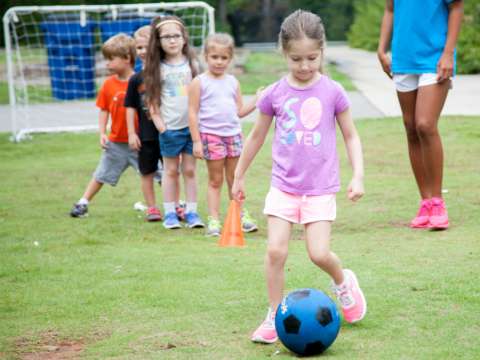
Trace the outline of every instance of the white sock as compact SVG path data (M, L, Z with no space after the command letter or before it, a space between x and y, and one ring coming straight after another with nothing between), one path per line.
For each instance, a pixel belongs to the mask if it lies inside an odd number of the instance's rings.
M88 205L89 203L90 202L86 199L82 197L77 203L77 204L82 205Z
M175 202L165 202L164 204L164 208L165 214L166 214L170 212L175 212Z
M186 205L186 211L185 211L186 213L195 212L196 214L197 210L197 203L195 202L187 202Z

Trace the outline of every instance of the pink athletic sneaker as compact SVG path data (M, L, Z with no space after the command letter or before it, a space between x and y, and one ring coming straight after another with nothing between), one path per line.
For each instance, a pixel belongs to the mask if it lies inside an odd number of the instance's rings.
M411 228L428 228L430 224L429 223L430 213L432 204L430 199L423 199L420 204L420 207L416 216L411 222L410 225Z
M367 304L363 293L359 286L357 278L353 271L344 268L344 280L343 284L338 286L332 282L332 289L341 305L341 307L345 320L350 323L358 322L364 318L367 310Z
M449 228L449 223L448 214L446 209L444 200L441 198L437 198L435 197L431 199L431 207L430 220L430 228L440 230Z
M276 342L278 339L277 333L275 327L275 314L270 308L265 319L262 323L254 332L251 337L251 341L261 343L270 344Z

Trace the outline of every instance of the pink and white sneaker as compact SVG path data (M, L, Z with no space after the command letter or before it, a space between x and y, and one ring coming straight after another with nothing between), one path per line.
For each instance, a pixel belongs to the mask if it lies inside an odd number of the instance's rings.
M275 313L269 308L267 315L265 319L262 323L254 332L251 337L251 341L259 343L271 344L277 341L278 339L277 333L275 327Z
M363 293L359 286L357 278L353 271L344 268L344 282L340 286L332 282L332 289L336 296L340 304L345 320L350 323L354 323L363 319L367 311L367 304Z
M420 204L420 207L415 218L410 222L410 227L413 228L429 228L430 226L429 220L431 211L432 203L430 199L423 199Z
M444 199L435 197L431 199L431 209L429 221L430 223L430 228L437 230L443 230L449 228L449 222L448 215L445 204Z

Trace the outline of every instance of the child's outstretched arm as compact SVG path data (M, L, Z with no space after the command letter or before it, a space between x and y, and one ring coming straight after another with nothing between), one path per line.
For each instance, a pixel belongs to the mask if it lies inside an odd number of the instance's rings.
M392 79L391 64L391 60L388 54L390 47L391 37L392 33L393 19L393 0L386 0L386 3L381 27L379 43L377 51L377 55L382 67L384 72Z
M272 116L261 113L252 130L245 141L242 153L236 167L234 181L232 187L232 195L234 199L241 201L245 199L245 194L244 177L247 170L256 155L263 144L268 133L268 131L272 122Z
M135 121L136 109L131 107L126 107L126 118L128 134L128 140L130 148L137 151L141 148L141 144L140 140L136 132L134 122L135 124Z
M458 0L451 3L449 7L448 25L447 38L443 52L437 64L437 81L442 82L440 81L448 80L453 75L454 61L454 52L456 45L462 22L464 9L463 8L463 0Z
M102 109L99 113L99 124L100 140L100 144L103 149L106 149L108 140L108 137L106 131L107 131L107 127L109 115L108 111Z
M255 110L256 106L256 103L261 92L261 89L257 90L257 92L254 99L248 103L246 104L243 103L243 98L242 96L240 84L238 84L237 91L236 100L238 112L237 113L240 118L242 118L248 115Z
M193 79L189 86L188 95L188 111L189 127L192 139L193 145L193 154L196 158L201 159L203 158L203 148L200 135L198 124L198 114L200 107L201 85L199 77Z
M347 195L350 200L356 201L364 195L364 186L363 182L364 174L364 170L362 148L361 142L349 109L348 109L336 115L345 143L347 152L353 172L352 180L350 182L347 189Z

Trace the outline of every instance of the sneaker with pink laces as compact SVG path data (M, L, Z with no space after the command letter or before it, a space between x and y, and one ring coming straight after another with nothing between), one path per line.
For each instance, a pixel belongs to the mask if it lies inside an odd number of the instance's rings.
M415 218L410 222L410 227L413 228L428 228L430 224L429 223L430 214L431 208L431 200L429 199L423 199L420 204L420 207Z
M344 268L344 282L340 286L332 282L332 289L336 296L340 304L345 320L350 323L354 323L363 319L367 310L367 304L363 293L359 286L357 278L353 271Z
M431 199L431 209L429 221L430 221L430 227L435 230L441 230L449 228L449 222L448 215L445 204L444 199L435 197Z
M154 222L163 220L162 219L162 215L158 208L154 206L153 207L149 207L146 212L145 220L149 222Z
M275 313L269 308L267 315L265 319L259 327L254 332L251 337L251 341L259 343L271 344L277 341L278 339L277 333L275 327Z

